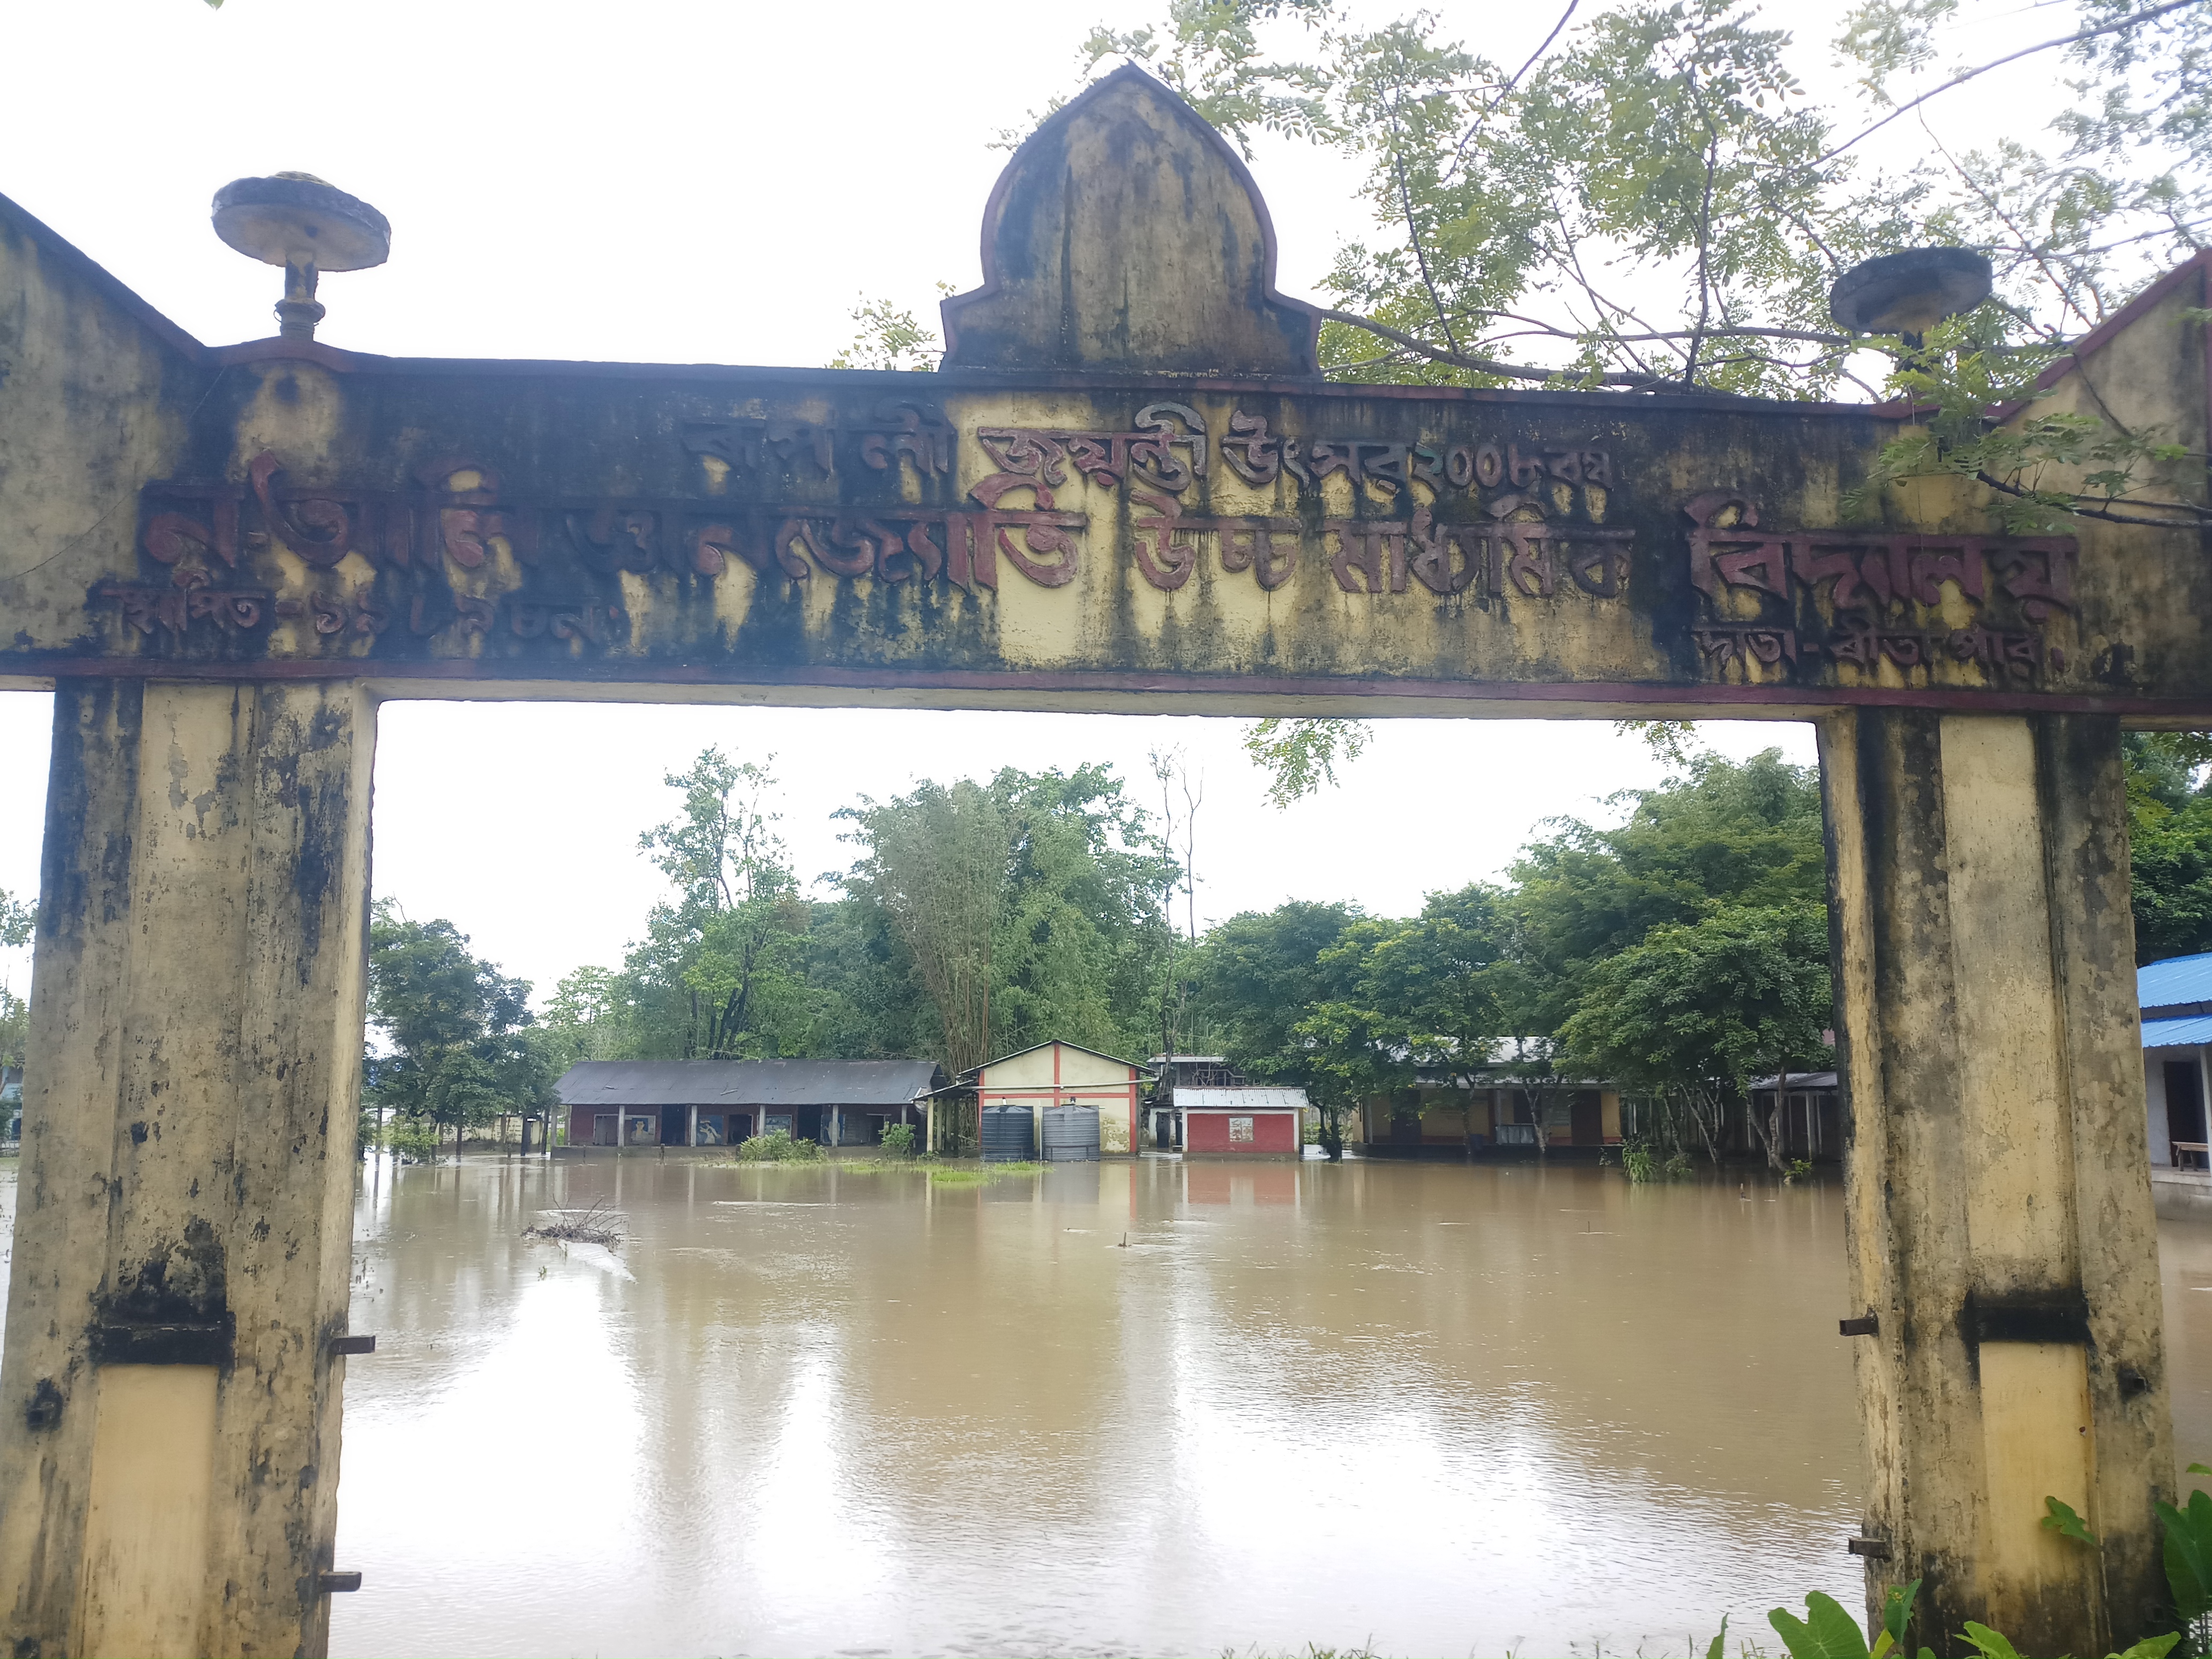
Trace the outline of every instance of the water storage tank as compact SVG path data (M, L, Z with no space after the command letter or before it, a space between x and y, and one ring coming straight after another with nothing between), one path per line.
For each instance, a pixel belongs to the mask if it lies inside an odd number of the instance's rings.
M981 1111L981 1146L983 1162L1025 1162L1035 1156L1032 1109L1027 1104L989 1106Z
M1098 1107L1085 1105L1047 1106L1042 1115L1042 1157L1046 1162L1097 1161L1100 1157L1100 1115Z

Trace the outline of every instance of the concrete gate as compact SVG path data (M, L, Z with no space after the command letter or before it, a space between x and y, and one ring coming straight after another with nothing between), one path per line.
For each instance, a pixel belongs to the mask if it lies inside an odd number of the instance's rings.
M2136 1026L2120 726L2212 724L2212 578L2201 532L2087 521L2070 537L1996 537L1977 487L1918 483L1848 525L1838 503L1905 412L1735 399L1328 385L1316 372L1315 313L1278 293L1267 213L1235 153L1164 86L1124 69L1054 115L1012 160L985 211L983 287L947 301L940 374L367 357L313 341L313 269L295 248L283 337L219 349L192 341L40 224L0 202L0 684L56 692L20 1206L0 1389L0 1632L18 1654L320 1653L325 1644L338 1462L376 708L389 697L611 699L1303 715L1773 716L1817 724L1827 793L1840 1062L1849 1089L1852 1346L1866 1418L1869 1589L1923 1575L1920 1640L1986 1617L2035 1652L2102 1652L2146 1629L2163 1594L2150 1497L2171 1492L2172 1462ZM2206 447L2205 262L2158 286L2063 365L2057 395ZM2038 1529L2046 1493L2072 1503L2105 1540L2101 1556ZM1428 824L1353 849L1346 856L1420 857ZM324 224L325 270L362 225ZM455 857L496 856L456 823ZM2163 487L2205 500L2203 465Z

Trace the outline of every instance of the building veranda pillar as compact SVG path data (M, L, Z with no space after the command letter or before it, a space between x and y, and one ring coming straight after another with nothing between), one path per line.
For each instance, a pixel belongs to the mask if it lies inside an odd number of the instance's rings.
M343 1364L328 1349L346 1322L363 984L373 703L354 682L185 683L64 678L57 690L20 1191L0 1401L0 1639L19 1655L319 1653L326 1644Z
M2010 717L1871 708L1833 714L1820 725L1841 1017L1838 1046L1850 1102L1847 1170L1852 1316L1875 1315L1878 1331L1853 1340L1869 1449L1865 1534L1889 1552L1866 1563L1870 1600L1889 1585L1923 1578L1916 1637L1942 1652L1970 1617L2010 1633L2027 1652L2102 1653L2157 1628L2165 1587L2152 1498L2171 1494L2173 1470L2154 1221L2148 1184L2118 723L2083 714ZM2100 1551L2040 1527L2051 1496L2072 1505L2103 1541Z

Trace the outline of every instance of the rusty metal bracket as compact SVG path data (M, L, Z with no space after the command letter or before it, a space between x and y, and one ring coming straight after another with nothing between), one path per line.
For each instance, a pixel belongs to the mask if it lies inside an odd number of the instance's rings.
M220 1318L210 1320L127 1322L103 1322L92 1331L94 1357L100 1364L167 1364L226 1366L232 1363L234 1346L234 1316L227 1311Z
M1878 1316L1871 1310L1862 1317L1845 1318L1839 1321L1838 1328L1840 1334L1846 1337L1859 1336L1874 1336L1879 1334Z
M1891 1547L1888 1540L1854 1536L1847 1539L1847 1552L1852 1555L1875 1560L1888 1560L1891 1555Z
M372 1354L375 1352L377 1338L374 1334L344 1334L331 1338L328 1346L328 1352L333 1356Z
M333 1571L321 1572L318 1577L318 1589L325 1594L347 1593L357 1591L362 1588L363 1574L357 1571Z

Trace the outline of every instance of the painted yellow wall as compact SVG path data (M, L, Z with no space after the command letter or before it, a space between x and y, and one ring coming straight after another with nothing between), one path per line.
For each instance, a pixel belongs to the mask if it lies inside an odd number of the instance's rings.
M1136 1149L1136 1106L1131 1094L1136 1071L1132 1066L1063 1043L1050 1043L982 1067L979 1079L980 1103L985 1107L1002 1103L1028 1104L1040 1111L1047 1105L1070 1100L1099 1108L1101 1151L1111 1154L1127 1154ZM1059 1082L1054 1081L1056 1060Z

